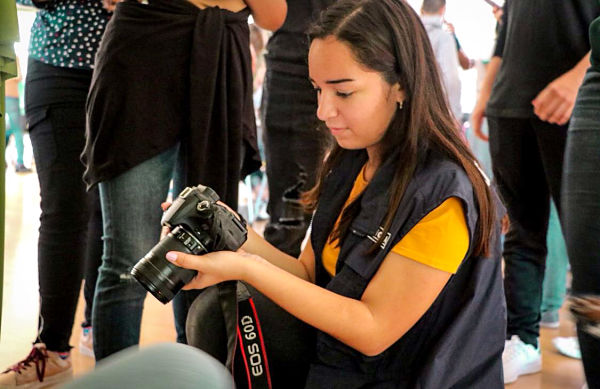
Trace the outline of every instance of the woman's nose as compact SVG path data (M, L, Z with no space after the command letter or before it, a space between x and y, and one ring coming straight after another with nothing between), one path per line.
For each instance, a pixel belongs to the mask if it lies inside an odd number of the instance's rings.
M332 96L328 96L328 94L321 92L318 99L317 117L322 121L325 121L337 115L337 110L333 101Z

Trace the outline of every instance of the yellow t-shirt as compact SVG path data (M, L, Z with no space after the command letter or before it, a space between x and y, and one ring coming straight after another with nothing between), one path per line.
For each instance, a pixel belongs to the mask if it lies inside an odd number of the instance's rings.
M469 234L462 205L459 199L455 197L450 197L424 217L392 248L393 252L437 269L451 273L455 273L467 252L469 244ZM335 275L335 269L340 249L337 241L325 243L322 255L323 266L331 275ZM364 166L356 179L351 192L345 204L344 208L364 190L368 183L364 178ZM336 227L339 222L341 213L336 222Z

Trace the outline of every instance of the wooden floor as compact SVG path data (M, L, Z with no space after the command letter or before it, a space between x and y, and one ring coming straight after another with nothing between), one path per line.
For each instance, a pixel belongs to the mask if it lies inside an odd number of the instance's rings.
M36 174L16 175L9 164L6 174L6 206L5 269L2 321L0 336L0 368L5 368L26 356L36 335L38 304L37 263L37 230L39 226L39 189ZM567 319L565 312L561 312L561 327L555 330L542 329L541 340L543 356L543 369L541 373L521 377L516 383L506 386L511 389L580 389L584 382L583 374L580 362L560 355L554 350L551 340L556 336L571 336L574 332L573 324ZM174 340L175 336L171 306L164 306L150 295L146 301L142 324L141 346ZM81 297L70 344L76 347L72 352L75 374L80 375L94 368L94 359L79 354L77 347L81 330L79 326L83 317L83 301Z

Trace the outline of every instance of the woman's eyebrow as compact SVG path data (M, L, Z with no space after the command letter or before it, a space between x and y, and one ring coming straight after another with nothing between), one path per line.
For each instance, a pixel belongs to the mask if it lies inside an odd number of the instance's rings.
M327 79L326 84L337 84L342 83L356 81L353 79L338 79L334 80L328 80Z
M328 80L324 83L329 84L336 84L355 81L354 79L346 78L347 79L342 79ZM310 82L315 85L316 85L316 82L311 78L309 78Z

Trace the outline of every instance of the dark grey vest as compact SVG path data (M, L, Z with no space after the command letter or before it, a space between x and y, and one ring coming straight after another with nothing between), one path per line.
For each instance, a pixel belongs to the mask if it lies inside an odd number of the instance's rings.
M368 357L322 332L318 333L316 358L310 369L306 388L436 388L503 388L501 357L505 339L506 313L501 275L499 222L490 258L472 256L470 247L467 256L430 308L406 334L380 355ZM351 190L354 179L367 159L365 151L346 151L340 164L326 179L313 222L312 243L315 252L317 284L344 296L359 299L391 248L398 242L428 213L450 197L457 197L462 201L472 243L478 218L477 208L471 184L463 170L454 163L432 152L419 165L396 214L383 248L372 254L367 254L374 238L378 236L388 202L387 192L395 167L392 161L381 167L363 194L360 212L351 225L352 232L343 239L335 275L332 279L322 266L321 254L327 238Z

